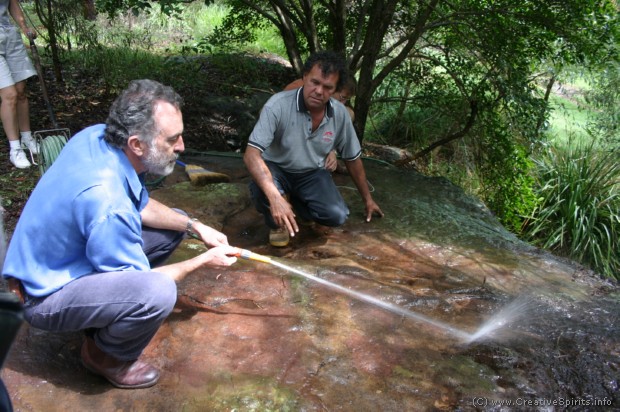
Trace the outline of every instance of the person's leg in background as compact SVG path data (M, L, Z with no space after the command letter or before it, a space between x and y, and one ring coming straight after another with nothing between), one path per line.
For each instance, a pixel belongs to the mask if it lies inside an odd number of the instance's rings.
M20 32L16 27L1 28L3 37L4 53L0 59L0 119L9 142L10 150L10 160L17 168L26 168L31 165L22 149L27 148L30 152L32 161L38 152L38 146L32 136L31 132L29 102L26 92L26 80L37 74L25 48Z
M31 158L39 153L39 148L37 143L33 137L31 131L30 119L29 102L28 96L26 90L26 80L16 83L15 87L17 92L17 103L16 107L17 115L17 121L20 134L22 149L28 149L31 154Z
M14 166L18 168L27 168L31 165L26 156L21 146L19 131L19 125L17 112L18 100L18 93L16 85L13 84L0 88L0 118L6 136L9 142L9 157ZM0 79L6 71L2 69L2 66L7 67L3 59L0 59Z

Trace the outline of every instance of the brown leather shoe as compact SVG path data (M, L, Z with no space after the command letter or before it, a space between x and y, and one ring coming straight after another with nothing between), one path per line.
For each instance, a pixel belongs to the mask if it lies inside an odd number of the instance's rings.
M145 362L139 360L131 361L120 361L105 353L98 348L92 338L87 337L84 342L81 349L81 356L82 364L90 371L95 374L103 376L116 387L126 389L134 389L151 387L157 383L160 375L157 369Z

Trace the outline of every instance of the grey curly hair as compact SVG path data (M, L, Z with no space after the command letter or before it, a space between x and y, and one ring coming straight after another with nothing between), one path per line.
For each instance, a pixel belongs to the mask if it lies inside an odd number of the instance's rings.
M183 103L182 98L170 87L149 79L133 80L121 93L112 104L106 123L104 138L109 144L121 148L125 147L130 136L135 135L142 141L150 143L157 133L155 120L153 116L155 106L158 101L168 102L180 110Z

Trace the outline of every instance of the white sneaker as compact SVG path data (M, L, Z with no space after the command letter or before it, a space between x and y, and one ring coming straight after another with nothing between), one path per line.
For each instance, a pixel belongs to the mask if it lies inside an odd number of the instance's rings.
M21 148L19 149L14 149L10 151L10 161L15 167L20 168L27 168L31 166L31 164L28 160L23 150Z
M39 145L36 141L31 135L30 137L22 138L21 141L21 145L23 149L27 149L32 153L30 154L35 155L39 154Z

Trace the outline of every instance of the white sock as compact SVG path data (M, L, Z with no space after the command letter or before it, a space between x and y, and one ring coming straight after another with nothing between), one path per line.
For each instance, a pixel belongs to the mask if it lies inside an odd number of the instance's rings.
M19 140L11 140L9 141L10 147L11 152L12 150L21 149L21 145Z
M27 140L32 138L31 131L22 131L24 132L20 132L22 142L24 139L28 139Z

